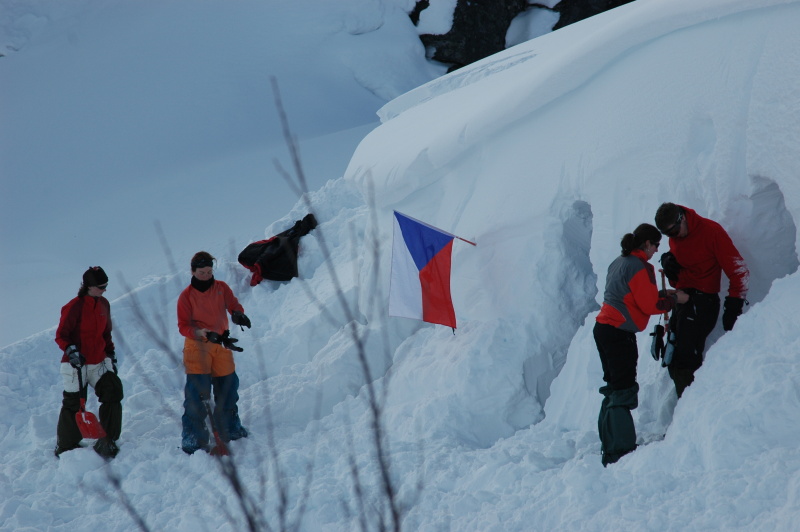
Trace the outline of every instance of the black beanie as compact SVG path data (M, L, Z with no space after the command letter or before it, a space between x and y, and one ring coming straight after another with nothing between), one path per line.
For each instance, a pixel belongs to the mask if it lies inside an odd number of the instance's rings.
M102 285L108 283L108 278L106 274L102 268L98 266L94 266L89 268L83 275L83 286L87 288L89 287Z

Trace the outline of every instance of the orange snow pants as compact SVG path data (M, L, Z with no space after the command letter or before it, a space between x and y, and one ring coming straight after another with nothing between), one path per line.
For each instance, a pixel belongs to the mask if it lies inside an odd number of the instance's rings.
M235 365L232 352L221 345L202 340L197 340L185 338L183 353L183 358L186 374L209 374L213 377L223 377L232 374L235 370Z

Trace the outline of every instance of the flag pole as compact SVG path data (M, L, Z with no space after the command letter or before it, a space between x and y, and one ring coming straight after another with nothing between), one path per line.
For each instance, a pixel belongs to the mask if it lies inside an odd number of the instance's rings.
M458 236L454 235L454 237L465 242L474 246L478 246L477 245L475 242L470 241Z

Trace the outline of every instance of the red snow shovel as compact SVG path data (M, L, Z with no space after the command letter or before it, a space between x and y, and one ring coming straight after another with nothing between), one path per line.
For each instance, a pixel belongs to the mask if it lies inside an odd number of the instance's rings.
M85 410L85 397L80 397L80 410L75 414L78 427L83 438L88 439L99 439L107 436L105 431L94 414ZM81 393L83 392L82 373L82 368L77 368L79 384Z
M213 413L208 401L209 400L202 400L206 408L215 441L215 445L209 452L210 455L215 456L229 456L230 452L224 441L221 438L216 427L216 423L214 422Z

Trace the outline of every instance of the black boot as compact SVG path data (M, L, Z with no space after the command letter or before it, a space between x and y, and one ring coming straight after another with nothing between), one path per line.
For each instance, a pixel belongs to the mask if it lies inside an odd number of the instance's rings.
M80 392L68 392L64 391L62 406L59 416L57 426L57 444L54 451L55 456L58 457L64 452L78 448L82 437L75 419L75 414L80 410Z
M54 450L54 455L55 453L56 458L60 458L60 455L67 451L75 449L80 447L81 446L77 445L73 447L64 447L60 446L57 442L57 444Z
M119 449L115 442L107 436L102 438L98 439L94 445L94 450L101 456L107 460L113 459L118 453Z
M95 387L95 392L100 403L99 412L99 420L109 439L113 442L119 439L121 431L122 417L122 410L121 401L124 396L122 383L118 376L111 372L106 372L98 381Z

